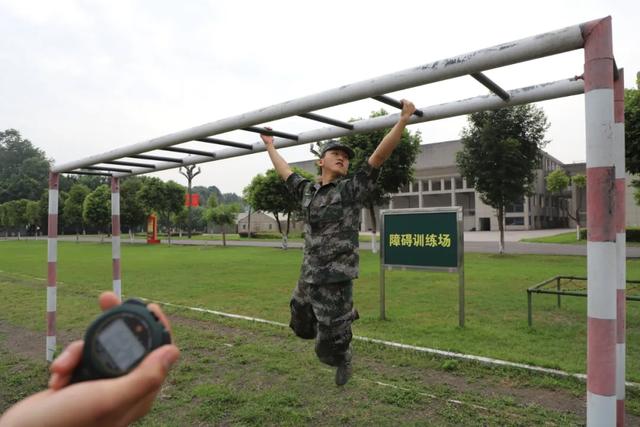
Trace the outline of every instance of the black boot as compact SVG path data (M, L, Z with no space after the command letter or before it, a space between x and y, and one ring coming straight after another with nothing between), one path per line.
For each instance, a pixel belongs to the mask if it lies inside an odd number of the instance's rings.
M341 386L345 385L351 377L352 373L352 354L350 348L345 355L345 361L337 367L336 372L335 379L336 385Z

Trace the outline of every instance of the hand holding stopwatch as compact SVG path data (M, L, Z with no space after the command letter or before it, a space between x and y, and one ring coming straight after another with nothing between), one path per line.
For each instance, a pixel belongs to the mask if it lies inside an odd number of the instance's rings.
M118 377L127 374L141 362L150 352L163 345L172 343L169 332L152 311L147 308L145 304L138 300L130 299L100 315L87 329L84 340L84 345L81 362L75 370L71 379L71 383L97 379Z

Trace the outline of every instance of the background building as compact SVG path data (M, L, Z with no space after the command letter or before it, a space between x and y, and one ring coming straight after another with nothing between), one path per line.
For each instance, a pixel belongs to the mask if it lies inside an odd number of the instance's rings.
M237 219L237 233L248 233L250 227L251 233L279 233L278 223L274 217L270 213L266 213L261 211L253 211L250 215L246 212L239 213ZM289 230L292 232L298 232L302 230L302 223L297 223L292 219ZM280 218L280 221L283 232L286 230L286 215L284 219Z
M441 142L421 145L415 164L414 180L391 195L389 205L383 208L394 209L432 207L461 206L463 210L465 231L481 231L498 230L498 223L495 209L483 203L478 193L461 176L455 161L456 153L463 148L460 140ZM536 176L531 195L523 197L518 203L507 207L505 215L505 230L523 230L562 227L572 227L576 224L569 219L563 207L574 209L576 202L580 202L581 225L586 227L586 189L571 188L566 198L553 195L547 191L545 177L554 170L562 167L570 175L586 173L586 163L579 163L566 165L542 150L540 162L541 167L534 172ZM640 226L640 207L634 204L633 187L627 186L626 205L627 226ZM317 175L316 159L292 164ZM368 210L363 209L362 231L367 231L372 227ZM627 183L630 184L632 178L627 175Z
M274 233L278 231L278 227L277 222L274 217L261 211L251 212L250 218L248 212L238 213L237 228L238 233L247 233L250 231L253 233L263 232Z

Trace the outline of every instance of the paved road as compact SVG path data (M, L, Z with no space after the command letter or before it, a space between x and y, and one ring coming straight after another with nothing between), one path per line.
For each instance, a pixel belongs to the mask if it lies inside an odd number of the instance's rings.
M557 234L568 231L565 229L554 230L512 231L505 233L505 247L506 253L515 254L534 254L577 255L586 256L587 250L587 245L528 243L518 242L523 238ZM498 253L498 232L465 232L464 237L464 252ZM281 242L273 240L253 240L233 241L229 240L226 245L232 246L281 247ZM221 246L223 241L215 241L180 239L173 239L172 244L181 245L208 246ZM640 246L627 246L627 258L640 259ZM360 244L360 250L371 250L371 242L364 242ZM95 242L101 240L97 237L84 236L80 240ZM302 242L289 242L289 248L302 248ZM59 240L75 241L75 236L59 236ZM133 243L142 244L147 242L142 239L135 239ZM129 242L128 236L122 235L122 242ZM110 238L105 238L104 242L110 242ZM168 244L163 239L162 244Z

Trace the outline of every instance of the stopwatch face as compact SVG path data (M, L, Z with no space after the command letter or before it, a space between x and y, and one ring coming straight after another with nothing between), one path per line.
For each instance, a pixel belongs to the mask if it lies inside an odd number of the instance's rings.
M97 330L92 340L93 346L92 351L93 359L99 369L111 376L120 375L129 371L143 358L152 346L152 340L149 326L145 320L135 315L128 313L121 313L108 319Z

